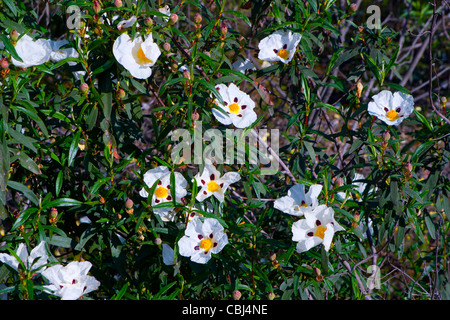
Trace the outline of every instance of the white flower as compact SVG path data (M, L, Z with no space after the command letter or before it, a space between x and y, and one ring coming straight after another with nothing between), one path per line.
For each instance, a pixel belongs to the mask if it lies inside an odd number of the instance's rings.
M133 77L140 79L145 79L151 76L152 72L151 67L155 64L161 53L158 45L154 42L151 34L144 36L145 40L143 40L138 34L133 41L128 34L124 33L119 36L115 41L113 47L113 53L116 59L124 68L128 70Z
M126 20L123 20L118 23L117 27L120 31L121 30L132 27L137 20L137 18L136 16L132 16L132 17ZM139 23L138 24L137 22L136 27L139 27Z
M33 40L29 35L23 35L17 42L15 46L15 50L23 62L18 61L13 56L11 59L12 63L17 67L26 68L33 66L40 65L48 61L50 57L52 50L49 40L43 39Z
M257 116L253 109L255 108L255 104L249 95L240 90L235 84L231 83L228 87L223 84L216 85L216 89L221 96L224 102L223 106L216 98L215 102L219 109L213 109L212 111L217 120L224 125L232 124L238 128L246 128L256 121Z
M302 184L296 184L288 190L288 195L276 200L273 207L288 214L296 216L302 216L306 211L310 211L317 207L319 203L318 201L318 197L322 189L322 185L314 185L310 186L309 190L305 195L305 186Z
M218 254L228 242L228 238L222 226L217 219L210 218L206 218L203 224L200 218L195 218L187 224L184 236L178 241L179 251L180 255L188 257L193 261L197 263L204 264L208 262L211 258L211 253Z
M240 72L244 74L254 71L256 69L253 63L247 58L243 59L242 57L238 57L237 61L236 62L232 64L232 69Z
M335 232L345 230L334 220L334 213L333 209L328 207L325 205L321 205L311 211L307 211L304 215L305 219L302 219L296 222L292 225L292 229L293 235L292 240L298 243L296 248L299 253L304 252L320 244L323 244L326 251L330 250L331 243Z
M364 175L357 173L355 173L355 174L352 181L352 185L356 187L356 189L354 189L358 192L354 194L358 202L360 202L362 196L365 191L367 185L368 184L360 181L365 179ZM347 193L341 191L336 194L344 201L349 194L345 194ZM372 193L374 190L372 187L369 191L368 189L368 194Z
M171 173L168 167L160 166L146 172L144 175L144 181L150 189L158 180L152 199L152 207L161 203L173 201L170 188L170 179ZM187 196L187 182L181 173L174 172L175 182L175 194L176 198L175 201L180 202L182 197ZM163 221L173 221L173 207L166 208L154 208L154 213L160 215ZM139 192L142 197L148 197L149 195L147 191L143 188Z
M202 201L209 197L213 194L220 202L224 202L224 194L230 185L240 180L240 175L236 172L229 172L225 173L221 178L220 176L220 172L214 167L210 161L206 159L204 169L201 175L200 172L194 177L196 181L199 188L201 188L196 197L197 201Z
M384 90L375 95L372 97L373 101L369 102L368 107L368 113L373 116L375 116L379 119L385 122L387 125L394 126L399 124L414 111L414 100L412 96L404 93L398 92L393 93L387 90Z
M49 40L52 50L52 51L50 55L50 60L55 61L53 62L58 62L65 59L71 57L76 58L80 57L78 53L75 49L71 47L67 48L60 48L70 43L66 40L56 40L58 41ZM76 64L77 63L73 61L69 61L68 64L72 66Z
M286 64L290 62L292 59L302 36L289 30L285 32L280 30L279 30L261 40L258 46L259 50L258 58L265 61L280 61Z
M42 274L51 284L43 287L53 292L51 294L61 297L61 300L75 300L95 290L100 286L100 282L95 279L94 277L87 275L92 265L90 262L86 261L80 262L74 261L65 266L59 264L48 268Z
M45 242L43 241L31 251L29 255L26 245L24 243L20 243L15 253L24 265L28 271L32 271L37 273L41 273L45 269L44 265L48 264L48 256L46 252L45 246ZM16 259L13 255L6 254L4 253L0 253L0 261L8 265L15 270L19 272L19 267L20 261Z

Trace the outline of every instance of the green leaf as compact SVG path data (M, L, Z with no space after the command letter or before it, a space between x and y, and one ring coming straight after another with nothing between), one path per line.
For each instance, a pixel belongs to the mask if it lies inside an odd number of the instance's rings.
M434 224L429 214L426 214L425 217L425 223L429 232L429 234L432 238L434 241L436 238L436 229Z
M59 198L45 205L45 208L52 207L61 207L78 206L84 204L81 201L70 198Z
M95 69L92 73L94 75L100 73L101 73L107 70L115 63L115 59L113 58L112 58L108 60L99 67Z
M37 196L27 187L21 183L14 181L8 181L7 184L10 187L22 193L28 199L34 204L38 206L39 204L39 200Z
M62 170L61 169L58 173L55 185L55 192L56 196L58 196L60 192L62 186L64 175L64 171Z
M21 166L26 169L36 174L40 174L42 173L38 165L23 151L19 151L18 154L18 158Z
M250 27L251 27L251 23L247 16L244 13L236 11L229 10L222 12L225 14L231 14L236 16L242 20Z
M23 61L17 53L14 46L12 44L7 36L3 34L0 34L0 39L3 43L5 47L6 50L10 53L12 57L21 62L23 62Z
M68 165L69 167L73 164L72 163L76 156L78 149L78 145L80 137L81 131L78 131L73 138L70 147L68 157Z
M8 132L13 139L17 141L16 142L21 144L25 146L31 150L35 152L37 152L37 150L35 146L33 144L38 140L33 139L22 134L22 133L11 128L10 129L9 127Z
M38 211L38 209L36 208L29 208L25 210L24 210L16 220L13 225L11 231L13 231L17 229L18 227L22 225L27 221L31 214L32 214Z
M3 0L3 1L11 11L13 14L13 15L17 17L17 8L15 6L13 1L11 0Z
M103 103L103 112L106 119L106 120L110 121L111 114L112 108L112 93L108 92L110 93L104 93L101 99Z

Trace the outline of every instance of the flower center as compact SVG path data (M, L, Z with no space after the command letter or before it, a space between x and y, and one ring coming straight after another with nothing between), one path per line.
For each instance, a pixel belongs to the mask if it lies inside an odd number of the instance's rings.
M168 194L167 191L168 190L164 187L160 186L155 190L155 194L157 198L166 198Z
M152 63L152 61L146 57L144 52L143 52L142 48L139 48L137 52L137 59L139 64L147 64Z
M236 103L232 103L232 104L227 107L229 107L229 111L233 113L238 114L240 110L240 108L238 104Z
M287 59L289 57L289 53L290 53L288 50L284 49L280 49L277 53L278 56L283 59Z
M391 110L387 112L386 117L391 121L397 120L399 117L399 116L396 110Z
M214 181L209 181L207 185L208 185L208 191L213 192L215 192L219 190L220 188L218 184Z
M318 226L315 233L313 234L316 236L322 239L324 239L325 233L325 232L327 229L327 228L321 225L319 226Z
M200 248L204 249L205 252L207 252L213 247L213 243L211 239L205 238L202 240L201 240L200 244Z

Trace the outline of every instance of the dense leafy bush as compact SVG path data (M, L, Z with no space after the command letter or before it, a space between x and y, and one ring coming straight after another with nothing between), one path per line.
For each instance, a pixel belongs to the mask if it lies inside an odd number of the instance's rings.
M450 299L448 239L450 205L449 158L450 121L445 107L449 86L449 3L417 1L379 2L373 7L369 1L208 1L24 1L2 0L1 5L0 152L0 273L1 293L9 299L207 299ZM239 155L239 150L245 152L242 162L221 159L224 154Z

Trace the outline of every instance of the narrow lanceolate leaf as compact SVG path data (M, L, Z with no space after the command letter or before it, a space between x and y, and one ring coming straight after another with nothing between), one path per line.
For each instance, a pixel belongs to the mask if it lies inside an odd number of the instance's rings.
M36 174L40 174L42 173L39 167L24 151L20 151L18 155L18 158L21 166L26 169Z
M33 193L33 191L26 186L21 183L14 181L8 181L7 183L8 187L12 188L20 192L29 200L34 204L37 205L39 205L39 200L37 196Z
M48 207L61 207L78 206L84 203L80 201L75 199L69 198L59 198L45 205L46 209Z
M78 145L80 137L81 132L79 130L75 135L71 143L69 151L68 162L68 166L72 166L71 165L77 153L78 149Z

